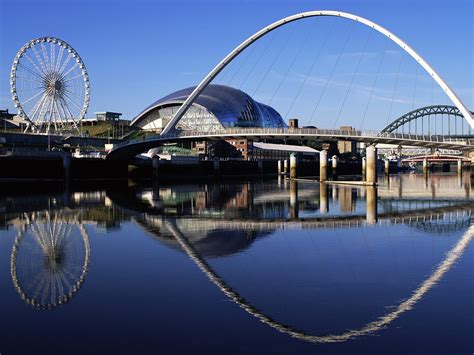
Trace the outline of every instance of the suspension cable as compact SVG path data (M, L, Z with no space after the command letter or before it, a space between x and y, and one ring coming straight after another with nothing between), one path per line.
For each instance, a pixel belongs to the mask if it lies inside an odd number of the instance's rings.
M340 51L337 59L332 69L329 77L325 84L324 88L310 117L309 123L310 122L311 122L318 107L324 95L329 83L331 80L335 71L335 70L344 51L348 42L351 32L351 31L355 24L355 21L351 26L345 39L344 44Z
M247 75L242 82L239 87L239 91L241 89L252 73L261 60L263 56L266 52L268 48L273 42L276 36L275 33L272 33L272 37L270 39L265 45L257 60L247 74Z
M356 68L352 76L348 89L345 94L338 112L336 116L336 119L333 128L335 128L339 119L340 115L342 111L348 96L350 92L353 85L354 80L359 70L359 68L363 58L372 32L368 32L368 33L363 49L359 58L357 64Z
M269 100L269 105L270 107L277 93L280 89L283 83L286 79L296 60L299 56L301 52L308 40L311 34L311 29L309 29L307 34L305 38L303 40L301 45L290 63L290 64L287 70L277 86L277 87L272 95L270 101Z
M399 77L402 62L403 58L403 53L400 53L400 57L398 65L396 78L394 88L392 93L392 97L390 107L387 118L386 125L387 126L388 126L392 112L396 92L398 87Z
M376 77L374 81L370 90L369 100L368 100L363 117L361 122L360 129L362 129L363 124L365 120L372 98L374 89L377 82L381 67L382 67L383 60L385 56L386 52L386 47L387 45L388 44L384 43L383 51L380 62L379 63L376 74Z
M323 49L326 45L329 39L333 29L335 26L335 21L333 21L328 34L320 47L317 54L314 58L309 68L307 73L302 82L297 92L286 113L284 117L288 118L289 113L300 94L308 78L313 70L314 67L321 54Z
M274 65L281 55L283 51L286 47L290 40L293 36L295 32L296 28L296 27L293 26L292 30L288 36L284 43L280 48L277 54L269 67L262 78L254 91L251 96L254 97L257 92L260 88L263 82L264 82L268 75L270 71L273 67Z

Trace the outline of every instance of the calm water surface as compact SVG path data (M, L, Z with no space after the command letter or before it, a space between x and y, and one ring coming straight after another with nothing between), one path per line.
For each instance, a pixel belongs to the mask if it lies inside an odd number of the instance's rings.
M40 187L31 192L1 191L0 196L0 354L148 354L163 353L250 354L472 354L474 327L474 261L473 192L470 175L440 175L426 177L419 175L392 176L381 180L378 189L280 180L147 186L142 184L56 191Z

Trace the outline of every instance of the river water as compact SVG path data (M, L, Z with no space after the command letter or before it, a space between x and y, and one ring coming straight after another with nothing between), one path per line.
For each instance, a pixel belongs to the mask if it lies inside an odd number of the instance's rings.
M308 181L263 180L190 184L112 184L102 187L70 188L64 191L38 186L31 191L9 189L0 193L0 354L154 354L158 353L257 354L472 354L474 326L474 263L473 190L469 172L460 177L454 174L436 174L428 176L409 174L380 179L378 188L320 184Z

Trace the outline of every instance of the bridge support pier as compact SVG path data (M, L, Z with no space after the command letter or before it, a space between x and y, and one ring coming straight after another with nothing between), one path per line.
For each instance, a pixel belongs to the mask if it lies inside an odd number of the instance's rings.
M457 173L460 175L462 175L463 163L462 159L458 159L457 164Z
M362 179L365 180L366 170L366 157L362 157Z
M329 211L328 196L328 186L326 183L322 182L320 184L320 213L325 214L327 214Z
M390 173L390 162L387 158L385 161L384 159L384 171L386 175L389 175Z
M282 173L282 160L278 160L277 165L278 175L281 175Z
M402 166L402 147L400 144L398 147L397 165L397 170L400 171L400 169Z
M332 166L333 174L337 174L338 161L338 157L335 155L333 155L332 158Z
M298 185L296 180L290 180L290 218L293 219L298 219L299 215L298 191Z
M285 177L288 173L288 159L285 159L283 162L283 172L285 175Z
M423 161L423 174L426 174L424 175L428 174L428 162L426 158Z
M368 186L366 192L366 220L367 224L375 224L377 221L377 188L374 186Z
M327 167L328 163L327 154L327 150L324 150L324 149L320 151L320 157L319 155L320 163L319 161L320 167L320 182L324 182L327 181Z
M296 155L292 153L290 156L290 179L295 179L297 176L297 159Z
M373 185L376 185L377 181L377 149L372 145L371 145L366 148L366 182Z
M258 174L263 175L263 160L259 159L257 161L257 166Z

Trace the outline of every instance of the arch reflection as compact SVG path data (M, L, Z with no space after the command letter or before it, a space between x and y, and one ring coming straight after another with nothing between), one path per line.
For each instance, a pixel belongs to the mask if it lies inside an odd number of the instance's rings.
M286 324L281 323L273 319L255 307L224 281L198 252L177 227L175 221L171 220L165 220L164 222L175 238L183 250L205 275L212 282L231 300L248 313L263 323L277 330L294 338L313 343L332 343L343 342L355 338L372 334L383 329L404 313L410 310L434 287L459 259L471 242L474 236L474 226L471 225L452 249L447 253L445 258L423 282L412 292L410 296L393 309L394 310L363 326L361 328L349 330L339 334L315 335L310 334Z

